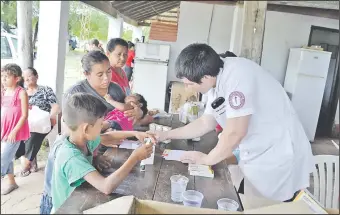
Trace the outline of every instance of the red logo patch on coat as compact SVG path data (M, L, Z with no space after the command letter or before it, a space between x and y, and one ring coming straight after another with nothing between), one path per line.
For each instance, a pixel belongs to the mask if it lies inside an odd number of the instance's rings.
M238 91L236 91L232 92L229 96L229 103L231 107L232 108L236 110L237 110L243 107L245 103L245 97L243 93Z

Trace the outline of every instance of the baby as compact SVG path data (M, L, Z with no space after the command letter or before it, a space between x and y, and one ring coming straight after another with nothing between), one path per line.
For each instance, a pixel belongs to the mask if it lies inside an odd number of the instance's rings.
M124 111L127 110L133 109L132 103L133 104L139 106L143 112L142 121L148 113L147 104L147 102L143 96L139 94L135 93L135 94L130 95L125 98L124 103L117 102L113 100L109 94L108 94L104 97L108 103L109 103L116 108L115 109L107 114L105 118L105 120L109 120L117 122L120 126L121 126L122 130L133 130L133 124L134 126L137 122L136 120L134 121L129 120L128 117L124 116Z

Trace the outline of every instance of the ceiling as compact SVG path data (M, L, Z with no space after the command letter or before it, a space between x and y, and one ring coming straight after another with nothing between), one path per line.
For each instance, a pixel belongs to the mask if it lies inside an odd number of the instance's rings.
M167 22L170 24L177 24L180 2L182 1L81 1L113 17L117 17L117 15L124 19L125 22L136 26L139 25L150 25L151 22L156 20L163 22ZM332 11L335 10L339 10L339 1L269 1L268 4L271 5L292 6L296 7L307 8L327 9ZM230 0L226 0L224 1L199 1L201 2L215 4L234 4L238 2L243 5L244 1Z
M170 18L177 17L177 12L171 9L178 8L180 4L180 1L110 1L112 7L118 11L118 14L120 14L131 19L136 21L138 23L142 22L151 18L159 16L164 13L170 11L170 15L163 15L163 18ZM169 17L164 17L164 16L168 16Z

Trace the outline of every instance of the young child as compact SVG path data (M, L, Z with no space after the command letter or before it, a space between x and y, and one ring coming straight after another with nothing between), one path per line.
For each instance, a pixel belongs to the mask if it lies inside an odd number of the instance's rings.
M14 178L14 172L13 161L16 152L22 140L27 140L30 135L27 117L28 119L28 96L25 90L19 86L19 83L22 79L22 70L17 64L6 64L1 70L1 82L4 88L1 93L1 175L3 176L8 175L8 185L1 188L1 194L6 195L18 188Z
M147 102L143 96L139 94L135 93L126 97L124 103L117 102L113 100L109 94L108 93L105 97L106 101L116 108L113 111L109 112L105 118L105 120L112 120L116 122L121 126L122 130L133 130L133 125L138 123L142 124L147 124L147 122L144 122L147 116L148 112L147 106ZM123 112L126 110L132 109L134 105L139 106L143 112L143 116L142 117L141 122L134 121L130 121L124 114Z
M100 191L108 195L112 193L120 183L124 180L135 165L140 161L149 157L153 150L152 144L145 144L135 150L124 164L117 170L106 178L99 173L92 164L93 158L93 153L100 143L107 146L120 143L122 139L135 136L138 140L142 141L148 137L155 143L154 137L145 133L133 131L113 131L100 135L104 118L107 108L105 104L97 98L89 94L81 93L75 93L66 100L63 106L63 116L64 122L69 129L69 136L63 138L61 144L54 144L59 149L50 151L56 153L54 161L51 188L52 205L53 203L52 213L56 211L65 201L77 187L86 181ZM46 205L42 203L43 208Z

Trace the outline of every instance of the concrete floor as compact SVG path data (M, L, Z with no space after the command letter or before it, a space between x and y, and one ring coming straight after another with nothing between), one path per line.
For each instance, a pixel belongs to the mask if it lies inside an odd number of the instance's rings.
M1 214L39 214L39 210L40 200L43 189L44 172L43 168L36 173L32 173L30 176L23 178L18 177L16 178L19 188L8 195L4 196L1 196ZM339 155L339 150L335 147L330 139L318 139L313 143L311 144L314 156L315 155L327 154L332 155ZM44 167L45 163L44 161L40 161L38 164L40 167ZM339 144L339 140L333 140L338 144ZM1 181L3 183L5 179Z

